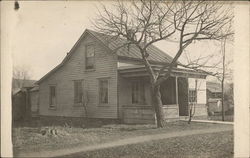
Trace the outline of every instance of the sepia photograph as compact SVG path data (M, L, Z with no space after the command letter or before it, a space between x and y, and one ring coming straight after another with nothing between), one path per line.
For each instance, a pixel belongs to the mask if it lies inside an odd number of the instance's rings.
M235 144L243 140L236 130L243 132L243 136L249 139L249 114L250 106L248 102L241 106L237 100L245 101L250 90L239 96L239 81L249 87L249 73L244 78L244 73L249 71L249 65L245 65L235 56L242 54L240 49L235 50L235 43L241 43L238 39L236 31L239 25L235 7L249 8L249 2L238 5L233 1L189 1L185 0L175 1L144 0L136 1L33 1L1 1L1 72L8 70L9 77L1 77L1 151L8 151L5 157L41 157L126 158L219 158L248 157L235 151L249 154L249 143L242 146ZM246 125L235 122L235 113L242 116L241 122L246 119ZM249 49L249 19L248 22L247 41L242 42ZM242 70L237 74L235 64L243 64L237 71ZM235 107L244 109L242 113L236 112ZM242 57L249 61L249 54ZM240 130L239 125L245 126L245 130ZM3 133L8 133L9 137L3 137ZM9 97L3 97L5 92Z

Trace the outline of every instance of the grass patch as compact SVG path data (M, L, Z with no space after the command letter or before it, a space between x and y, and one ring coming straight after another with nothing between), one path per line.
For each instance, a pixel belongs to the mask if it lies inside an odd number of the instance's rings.
M64 156L68 158L74 157L95 158L111 158L115 157L128 158L169 158L173 157L186 158L196 157L205 158L229 158L233 157L233 132L220 132L218 133L205 134L199 135L195 135L183 137L172 138L142 143L111 148L99 150L83 153L79 153L68 156Z
M222 116L220 115L215 115L213 116L209 116L209 120L220 121L222 121ZM234 115L225 115L224 120L230 122L234 122Z
M126 125L118 124L104 125L98 128L87 128L64 126L52 126L30 127L14 127L12 134L13 139L14 154L29 152L48 151L52 151L58 149L70 148L80 146L82 147L97 144L111 142L115 140L128 138L145 135L165 133L169 133L178 131L193 130L201 129L220 128L228 127L228 125L215 124L199 123L193 122L189 125L185 122L180 121L176 122L172 122L167 124L167 126L161 129L157 129L155 125ZM45 128L51 128L56 129L57 133L56 135L42 135L41 131Z

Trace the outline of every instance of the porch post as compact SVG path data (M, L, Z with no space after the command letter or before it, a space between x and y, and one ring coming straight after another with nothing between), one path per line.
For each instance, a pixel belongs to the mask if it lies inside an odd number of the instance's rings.
M179 110L178 97L178 77L176 75L175 79L175 83L176 87L175 85L176 89L176 103L178 107L178 116L179 114Z

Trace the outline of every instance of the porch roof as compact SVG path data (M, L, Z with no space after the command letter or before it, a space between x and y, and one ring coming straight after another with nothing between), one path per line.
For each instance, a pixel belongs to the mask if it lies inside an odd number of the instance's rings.
M148 73L144 65L132 65L130 66L124 66L118 67L119 74L124 77L139 77L148 76ZM207 75L206 73L189 69L175 68L173 68L171 74L172 77L177 77L194 78L201 78L205 79ZM152 68L155 71L159 71L161 67L162 66L157 65L153 65ZM167 71L167 67L165 71L166 73Z

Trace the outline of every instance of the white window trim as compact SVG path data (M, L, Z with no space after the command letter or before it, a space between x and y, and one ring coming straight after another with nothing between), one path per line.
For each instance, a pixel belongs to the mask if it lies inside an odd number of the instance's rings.
M55 84L49 84L49 109L55 110L57 107L57 85ZM50 102L51 98L51 90L50 92L51 88L50 90L51 87L55 87L55 104L53 105L50 103L51 101Z
M89 43L85 45L85 71L88 71L86 72L90 71L94 71L96 67L95 62L96 53L95 44L93 43ZM94 59L93 64L93 68L87 68L87 47L89 46L93 46L94 52L94 56L93 57Z
M74 92L73 99L73 105L76 106L82 106L84 102L83 98L82 97L82 102L76 103L75 100L75 88L74 90L75 86L76 85L74 85L76 81L81 81L82 86L82 90L83 96L85 92L84 91L84 79L76 79L78 80L73 80L73 88Z
M110 77L104 77L100 78L96 78L98 79L98 99L97 97L99 105L100 106L108 106L110 103ZM103 80L107 80L108 82L108 103L101 103L100 96L100 81L102 81Z

